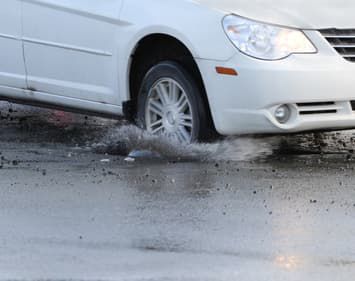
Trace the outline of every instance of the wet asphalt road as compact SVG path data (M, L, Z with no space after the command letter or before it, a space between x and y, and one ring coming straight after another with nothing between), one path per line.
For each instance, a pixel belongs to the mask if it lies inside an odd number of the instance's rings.
M122 122L113 121L1 103L0 142L0 280L162 280L228 280L257 281L298 280L347 281L355 279L355 161L353 132L255 139L229 139L216 144L204 145L183 149L149 139L138 134L131 128L116 131ZM162 156L145 154L136 159L126 158L128 152L135 148L146 150L150 148Z

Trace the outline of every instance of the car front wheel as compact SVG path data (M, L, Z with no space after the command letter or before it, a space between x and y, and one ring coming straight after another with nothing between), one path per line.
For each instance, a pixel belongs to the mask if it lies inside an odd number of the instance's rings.
M138 99L138 110L137 115L139 124L150 133L156 135L163 135L182 143L189 143L203 140L208 130L208 126L206 110L201 91L192 77L184 68L177 63L170 61L166 61L153 66L144 77Z

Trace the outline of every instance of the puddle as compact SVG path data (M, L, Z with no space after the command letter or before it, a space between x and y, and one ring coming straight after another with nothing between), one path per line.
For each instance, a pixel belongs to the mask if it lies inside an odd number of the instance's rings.
M27 106L12 105L7 103L0 103L0 127L2 134L1 141L10 143L14 142L29 143L41 146L47 144L62 144L69 147L84 147L98 153L128 157L132 159L164 159L180 161L247 161L268 157L290 155L295 156L299 155L342 154L353 154L355 146L355 131L350 131L327 133L310 133L284 136L262 137L229 137L214 143L182 145L173 140L161 137L152 136L133 126L129 125L124 121L111 120L70 113Z
M119 128L112 129L104 136L100 142L94 145L94 149L98 152L114 155L129 155L134 158L159 157L166 159L186 160L207 161L248 161L253 159L270 155L273 151L273 141L263 139L249 138L245 137L237 138L227 138L221 141L215 143L189 144L181 144L172 139L159 136L153 136L141 130L134 126L123 126Z
M213 161L249 161L257 159L263 159L267 157L315 155L354 155L355 141L355 131L334 132L324 133L312 133L277 136L261 137L229 137L214 143L196 144L185 145L178 143L174 140L162 137L152 136L133 126L122 126L110 129L100 141L94 145L94 149L98 152L114 155L129 156L133 158L145 159L154 158L175 159L180 160Z

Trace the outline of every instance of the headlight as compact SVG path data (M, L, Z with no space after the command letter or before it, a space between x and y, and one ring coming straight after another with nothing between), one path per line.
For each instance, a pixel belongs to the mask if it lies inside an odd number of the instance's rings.
M315 47L301 30L280 27L250 20L248 19L233 15L228 15L223 20L223 26L227 35L234 45L242 52L248 55L259 59L270 60L277 60L285 58L292 54L299 53L316 53L317 51Z

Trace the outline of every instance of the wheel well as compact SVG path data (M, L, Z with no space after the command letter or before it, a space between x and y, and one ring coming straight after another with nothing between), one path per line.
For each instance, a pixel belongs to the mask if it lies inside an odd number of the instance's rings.
M201 74L197 64L190 51L182 42L171 36L162 34L153 34L144 38L138 43L134 53L132 55L132 60L129 75L130 98L131 114L133 118L137 110L137 102L141 84L147 71L156 64L162 61L168 60L177 62L183 67L192 75L200 89L211 124L211 129L215 130L208 101L206 91Z

